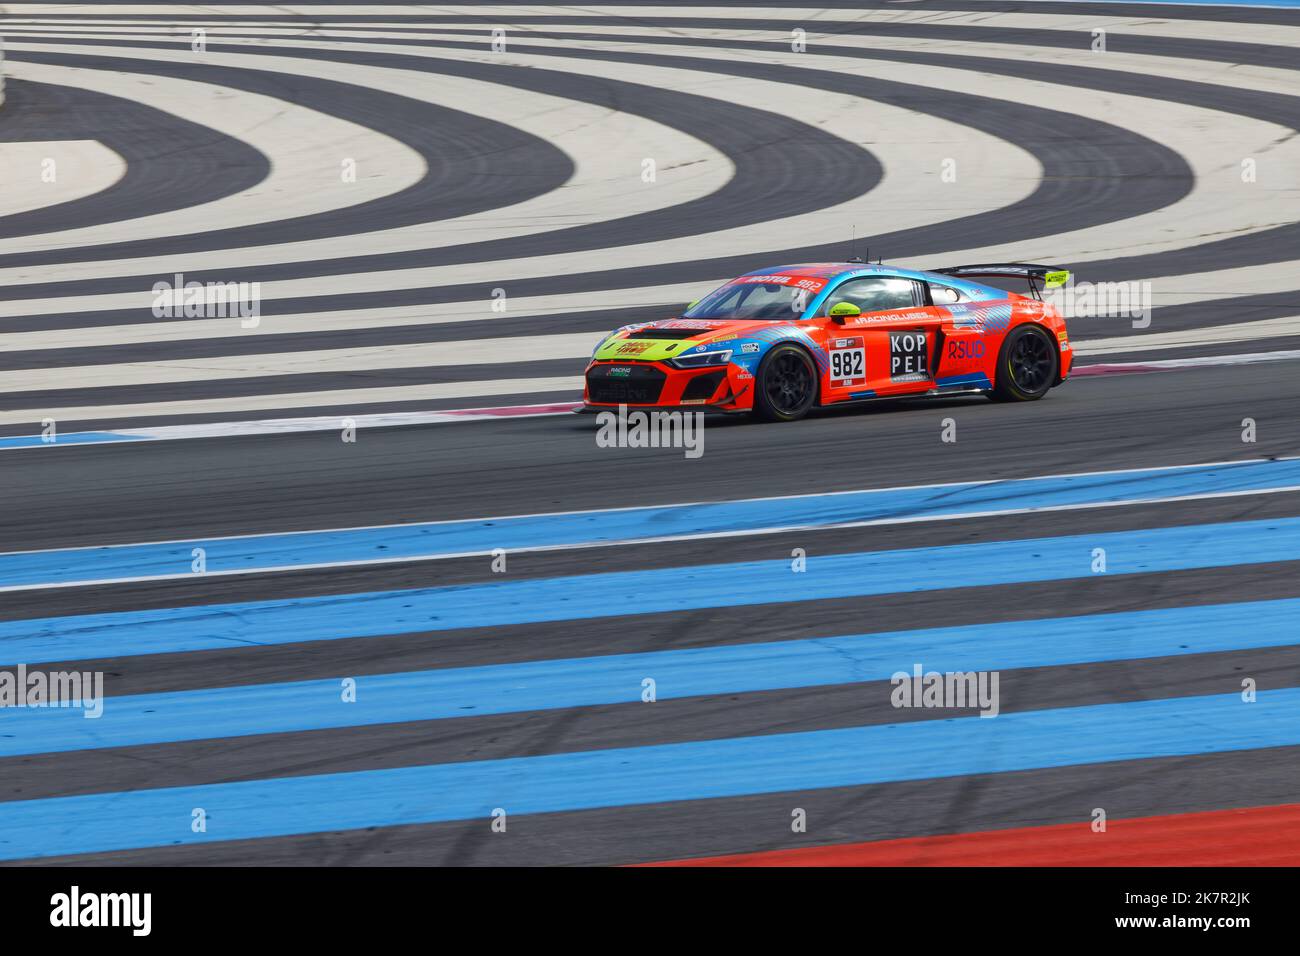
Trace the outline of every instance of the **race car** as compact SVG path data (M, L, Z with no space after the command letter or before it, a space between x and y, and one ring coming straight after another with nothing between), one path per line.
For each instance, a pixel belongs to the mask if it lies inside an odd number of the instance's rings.
M1064 318L1042 298L1042 290L1064 284L1070 273L1048 266L1018 263L957 266L925 272L872 263L854 261L771 267L738 277L691 304L680 316L621 327L599 342L586 369L583 412L615 408L707 410L753 414L770 421L794 421L814 408L889 398L981 393L1002 401L1035 401L1068 378L1072 356Z

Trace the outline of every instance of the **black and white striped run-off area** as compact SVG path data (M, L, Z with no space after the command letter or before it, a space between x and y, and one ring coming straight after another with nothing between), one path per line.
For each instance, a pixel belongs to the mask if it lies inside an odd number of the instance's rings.
M1300 804L1300 470L1300 44L1300 9L1291 6L880 0L801 7L755 2L663 6L2 4L4 97L0 120L0 667L104 674L104 714L0 709L0 860L177 863L628 863L1090 823L1098 807L1116 821ZM710 419L698 460L669 448L601 448L592 419L568 414L594 345L614 327L673 315L724 280L768 265L845 260L855 252L914 269L980 262L1041 262L1069 269L1078 288L1131 290L1142 313L1068 312L1075 376L1038 403L994 404L979 396L861 405L783 426ZM895 707L889 675L919 666L1000 674L1000 715ZM1294 818L1271 852L1294 863L1300 836Z

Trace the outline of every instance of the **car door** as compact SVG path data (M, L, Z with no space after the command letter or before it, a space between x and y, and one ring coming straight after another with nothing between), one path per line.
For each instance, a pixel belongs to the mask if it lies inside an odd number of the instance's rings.
M935 387L931 371L944 310L928 304L922 284L907 277L882 274L850 277L835 287L818 308L818 315L826 330L829 364L822 395L826 401L921 393ZM858 309L858 314L830 314L849 311L850 306Z

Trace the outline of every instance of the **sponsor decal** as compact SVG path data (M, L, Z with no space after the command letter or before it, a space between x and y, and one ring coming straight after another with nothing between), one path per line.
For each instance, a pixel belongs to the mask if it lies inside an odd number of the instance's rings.
M911 311L903 313L893 312L861 315L847 320L845 324L849 326L856 326L883 323L928 321L932 318L928 313L920 311Z
M658 328L688 330L714 330L718 328L717 323L699 320L683 319L679 319L654 324Z
M950 309L953 315L955 326L960 329L970 329L983 332L999 332L1008 328L1012 319L1012 307L1008 305L977 307L972 308L955 306Z
M977 360L984 357L986 353L986 347L983 339L949 339L947 343L947 359L955 361Z
M747 276L736 279L734 284L773 284L790 286L812 292L819 292L827 283L828 279L776 274L766 275Z
M925 381L930 378L927 363L927 332L919 330L889 333L890 345L890 381L899 382Z
M865 355L864 340L860 337L834 339L829 353L831 384L833 388L842 388L865 384Z
M740 349L742 353L757 353L760 348L760 343L748 342L746 343L742 343Z
M644 352L653 347L654 343L649 341L628 341L618 347L617 353L621 355L636 355Z
M631 371L631 367L610 367L608 373L608 377L626 377L630 375Z

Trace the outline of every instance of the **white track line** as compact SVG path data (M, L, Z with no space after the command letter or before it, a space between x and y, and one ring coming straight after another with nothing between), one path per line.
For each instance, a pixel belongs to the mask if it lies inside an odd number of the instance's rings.
M1250 365L1284 361L1300 360L1300 350L1282 350L1262 353L1245 353L1162 360L1147 360L1123 363L1096 363L1074 367L1072 374L1082 376L1110 374L1126 370L1133 371L1153 371L1186 369L1208 367Z
M493 522L524 519L623 513L651 508L677 507L685 509L708 505L742 502L750 503L805 500L813 498L830 498L867 493L881 493L967 487L1027 480L1056 480L1107 475L1120 476L1140 473L1182 471L1195 469L1242 466L1277 461L1294 461L1297 456L1284 456L1277 458L1262 458L1227 460L1172 465L1093 470L1014 478L999 478L927 483L743 498L694 500L685 502L655 503L611 507L454 518L429 521L340 526L304 531L269 531L210 536L202 538L209 542L257 539L297 533L328 533L403 528L415 524L434 527L454 524ZM194 538L173 538L68 547L28 549L0 553L0 556L95 550L102 548L191 543ZM465 409L458 412L490 412L494 409ZM337 423L337 418L324 419Z
M110 431L116 440L106 443L116 445L155 441L221 437L242 437L311 432L339 432L349 426L359 430L376 428L498 420L505 417L515 418L569 415L577 406L572 401L559 404L435 411L394 412L346 416L320 416L286 419L274 419L166 426ZM24 445L9 444L14 438L0 438L0 451L13 451L31 448L60 448L85 447L92 442L78 440L83 436L105 434L101 432L80 432L58 436L56 441L46 443L40 436L17 436L32 442Z
M244 329L239 318L177 319L124 325L0 333L0 352L63 347L82 347L225 338L288 333L318 333L347 330L405 327L464 322L488 322L524 317L537 320L537 332L544 332L549 316L598 310L627 309L660 306L664 312L652 318L668 318L724 281L721 277L715 281L541 296L526 296L496 300L485 297L474 300L413 306L399 306L261 316L256 328ZM504 303L507 311L497 312L492 306ZM486 325L480 334L492 335L492 329ZM611 326L622 324L616 315Z
M429 401L453 398L484 398L503 395L543 395L549 393L575 400L582 396L583 382L579 375L561 377L478 380L469 382L342 389L310 392L266 393L251 396L117 405L91 405L76 407L54 407L0 412L0 425L30 424L36 427L47 418L57 422L84 421L122 421L132 418L210 414L238 414L276 409L321 408L332 406L356 406L413 401Z
M404 368L427 368L575 358L590 355L601 336L586 332L514 339L483 338L471 340L287 352L256 355L169 360L50 369L46 368L0 371L0 392L39 391L74 387L83 388L195 382L294 374L359 372Z
M547 553L596 548L614 548L623 546L756 537L769 535L839 530L1034 514L1041 514L1300 492L1300 484L1273 488L1140 497L1106 501L974 510L959 513L897 516L831 523L772 525L766 527L540 545L526 545L510 548L511 553ZM483 556L495 553L493 548L469 551L242 568L204 571L202 577L226 577L251 574L430 562ZM26 591L195 578L193 570L168 574L4 586L0 592ZM185 539L185 543L196 541L238 540L292 534L369 530L362 527L303 532L277 532L215 538ZM37 554L71 550L93 550L179 543L175 541L158 541L64 549L44 549L10 554ZM685 509L699 506L695 503L626 507L573 514L599 514L648 508ZM510 518L496 517L426 523L436 525L471 521L500 522ZM1135 471L1163 471L1208 467L1197 465L1130 470ZM1050 475L1005 480L1009 485L1025 481L1051 479ZM822 495L789 496L801 498L832 497L863 492L835 492ZM558 517L562 513L522 517ZM402 525L370 526L397 529ZM337 420L327 430L338 430ZM1129 470L1098 474L1123 474ZM742 501L777 500L759 498ZM1239 465L1247 462L1232 462L1225 465ZM969 482L976 485L992 482Z
M936 522L1117 508L1300 492L1300 484L1275 488L1124 499L1112 501L981 510L949 514L896 517L823 524L805 524L624 539L513 547L511 554L543 553L714 540L744 538L781 534L806 533ZM204 571L201 575L191 571L159 575L148 575L23 585L0 586L0 592L51 590L102 585L271 573L321 570L345 567L366 567L408 563L423 563L495 555L498 549L385 558L370 558L288 565Z
M1271 339L1300 335L1300 316L1288 317L1244 322L1171 332L1112 337L1082 341L1074 340L1073 347L1078 355L1093 355L1187 348L1232 342L1255 341L1266 343Z
M366 403L439 398L477 398L495 394L555 395L557 400L580 396L582 385L580 377L565 377L480 381L439 385L340 390L327 392L253 396L246 399L224 399L111 406L87 406L80 408L50 408L0 413L0 425L37 424L49 418L59 421L125 420L132 417L247 411L259 409L299 407L320 407L330 404ZM1143 371L1243 365L1300 360L1300 349L1260 353L1245 353L1180 359L1076 365L1073 372L1080 377L1117 373L1124 370ZM259 433L278 430L329 430L339 428L340 416L328 416L309 420L319 423L311 428L287 427L282 422L300 422L306 419L172 426L165 437L180 438ZM353 416L357 421L366 420L368 424L429 424L447 420L462 421L465 410L457 412L403 412ZM138 429L140 435L147 437L160 429ZM132 434L133 429L114 429L114 434Z

